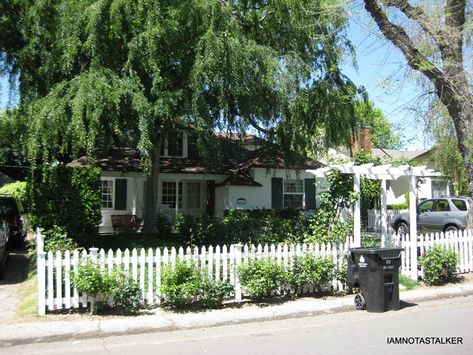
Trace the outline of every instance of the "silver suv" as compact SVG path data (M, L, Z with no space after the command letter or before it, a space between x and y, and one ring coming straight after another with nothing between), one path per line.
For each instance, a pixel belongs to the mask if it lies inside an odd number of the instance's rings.
M417 228L419 233L434 232L441 232L456 231L460 229L465 229L467 221L467 213L469 201L469 197L457 196L442 196L436 198L428 199L420 203L417 208ZM398 235L409 234L409 222L410 224L409 211L395 216L392 226Z

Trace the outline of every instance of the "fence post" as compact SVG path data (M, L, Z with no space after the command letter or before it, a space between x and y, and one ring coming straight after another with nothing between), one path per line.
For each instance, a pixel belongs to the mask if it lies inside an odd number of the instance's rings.
M240 301L242 300L242 293L240 280L238 271L238 267L240 266L242 258L242 250L243 246L240 244L235 244L234 246L233 244L234 251L234 255L235 259L233 265L233 273L235 297L235 301L239 302Z
M44 235L41 234L41 231L39 227L36 230L35 234L36 244L36 248L37 254L44 252Z
M37 253L37 268L38 290L38 315L45 315L46 311L46 253L43 251Z

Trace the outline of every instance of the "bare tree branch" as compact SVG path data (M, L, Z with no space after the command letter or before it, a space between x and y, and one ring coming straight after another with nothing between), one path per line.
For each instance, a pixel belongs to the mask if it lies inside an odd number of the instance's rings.
M388 18L386 14L381 8L376 0L365 0L365 7L378 25L384 36L403 52L409 64L413 69L418 70L428 77L433 82L444 80L442 72L417 49L403 28L391 22Z

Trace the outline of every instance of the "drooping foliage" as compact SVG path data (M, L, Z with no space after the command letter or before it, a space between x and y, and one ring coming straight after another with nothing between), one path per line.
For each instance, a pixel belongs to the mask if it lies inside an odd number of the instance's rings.
M127 141L138 146L150 173L146 196L156 196L157 167L160 143L169 130L191 124L203 136L217 129L245 131L252 126L272 141L278 142L287 152L306 151L311 145L311 133L323 126L328 143L346 143L356 118L352 100L358 95L356 87L337 70L341 54L351 47L344 40L345 13L337 0L182 0L178 1L158 0L3 0L0 5L0 69L12 75L19 75L20 107L29 117L29 131L28 149L30 162L55 160L58 155L72 157L84 152L90 154L94 148ZM155 217L151 197L146 202L145 228Z

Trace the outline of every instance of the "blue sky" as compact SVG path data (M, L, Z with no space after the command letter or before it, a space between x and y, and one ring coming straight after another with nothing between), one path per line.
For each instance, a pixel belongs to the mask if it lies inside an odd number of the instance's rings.
M392 124L395 130L401 133L405 149L417 149L433 145L424 138L422 120L414 116L408 108L417 104L421 92L412 79L405 78L406 64L402 53L390 43L385 40L375 25L372 24L366 11L359 5L353 5L352 10L353 14L348 31L348 36L355 47L358 66L358 71L348 62L343 66L343 72L358 85L362 85L366 88L371 99L378 108L382 109L386 117ZM0 78L0 108L6 107L8 100L8 81L4 78ZM386 81L390 78L389 82L386 86Z
M385 39L362 6L358 3L351 7L352 14L348 31L348 36L355 48L358 70L353 67L350 62L346 63L342 69L347 76L358 85L366 88L371 100L384 112L385 116L392 124L394 129L400 133L404 144L404 148L409 150L432 146L432 142L424 137L424 125L422 119L412 111L412 107L422 106L421 95L423 91L415 82L413 78L406 77L408 71L406 62L401 51Z

